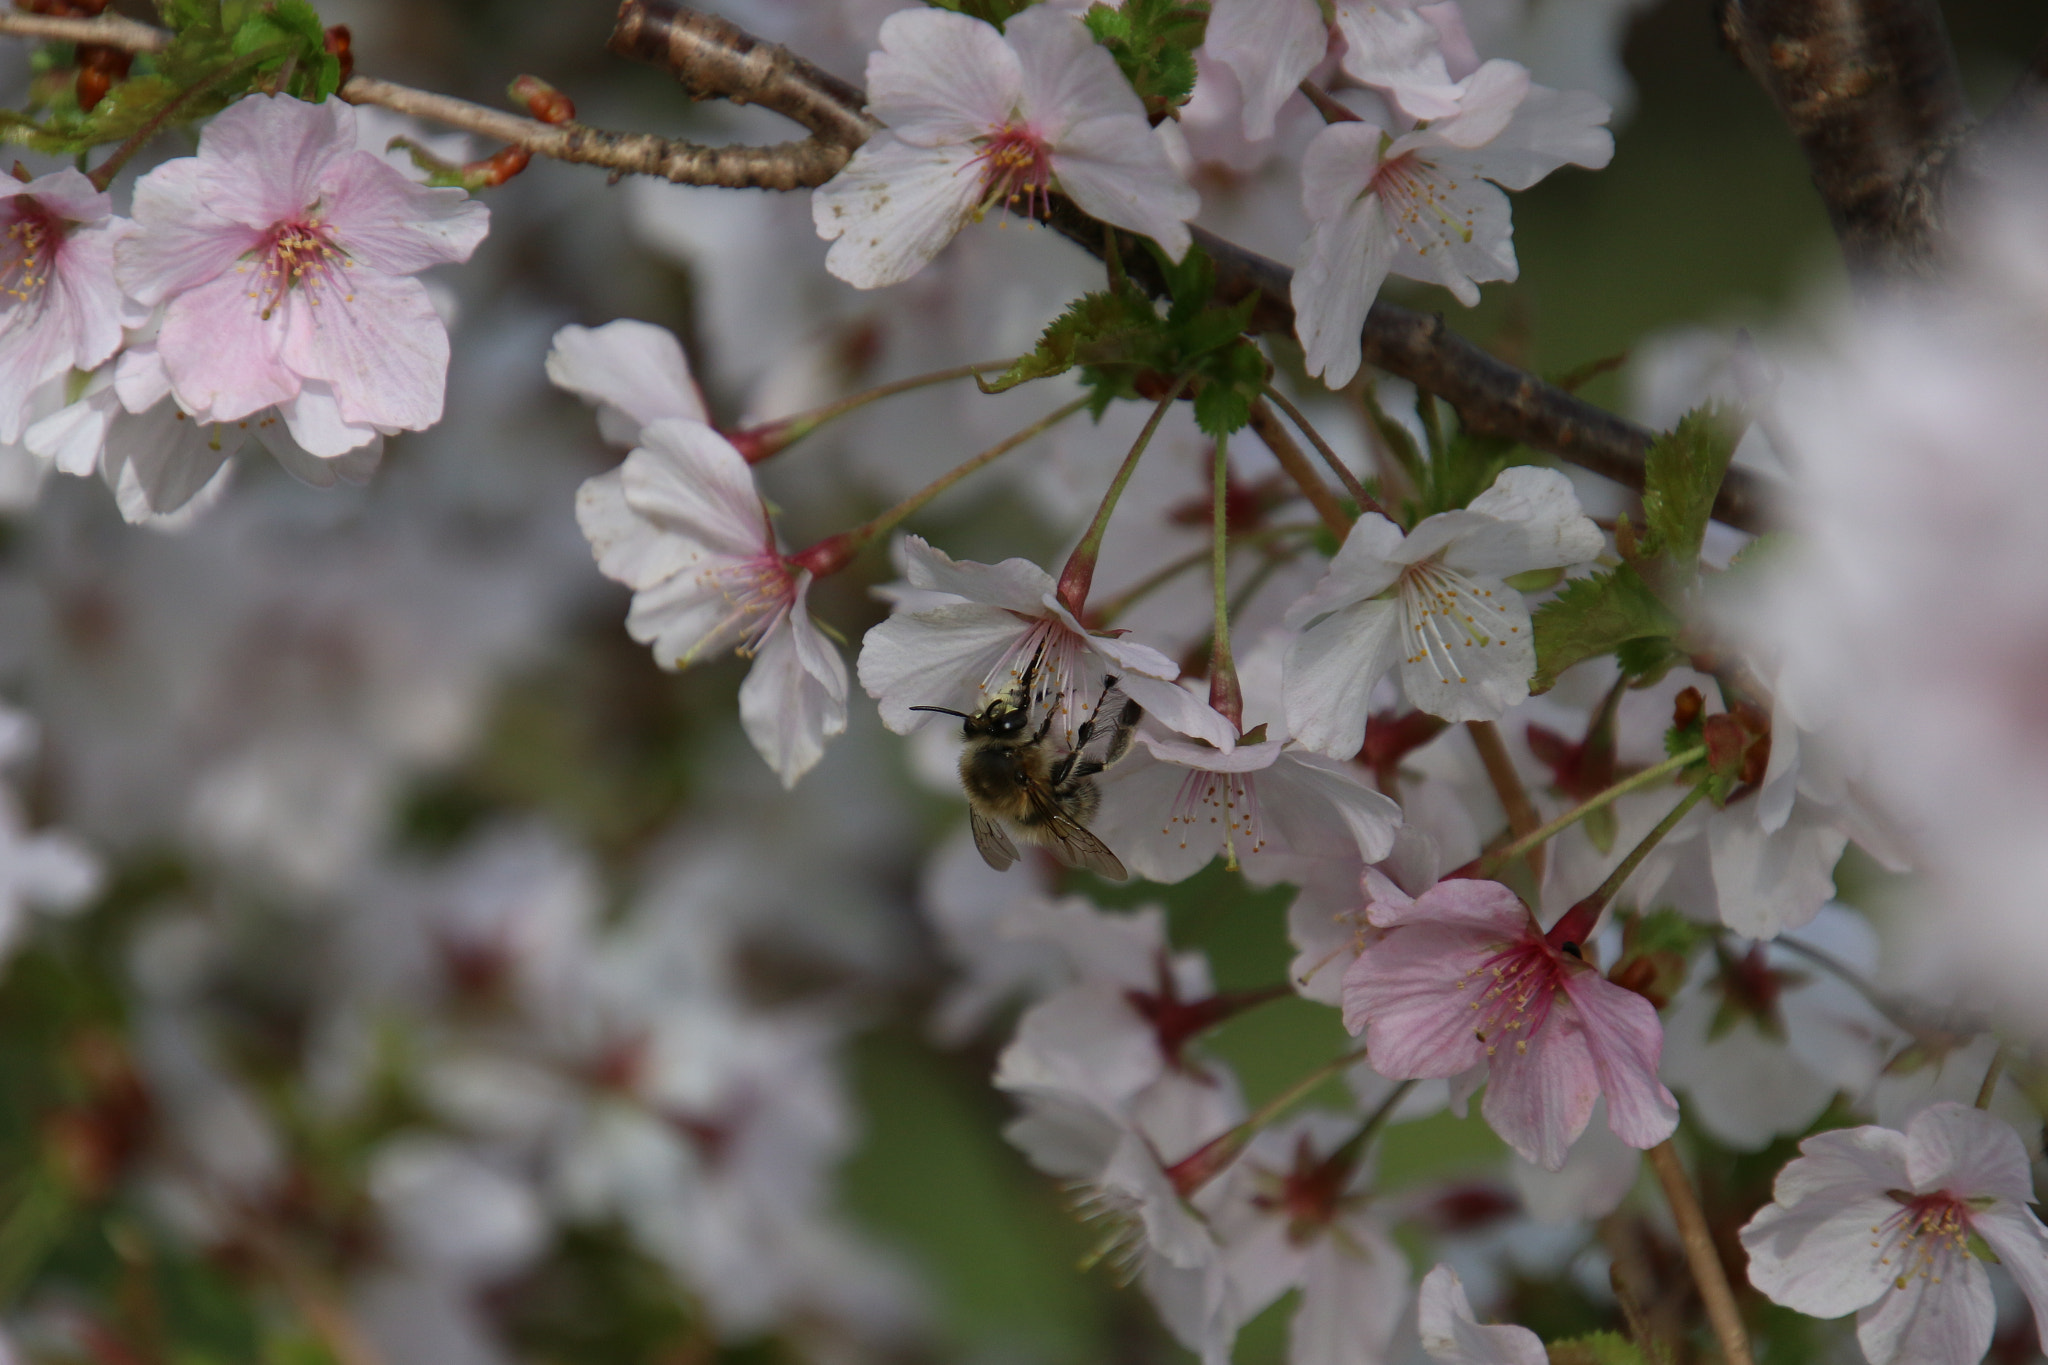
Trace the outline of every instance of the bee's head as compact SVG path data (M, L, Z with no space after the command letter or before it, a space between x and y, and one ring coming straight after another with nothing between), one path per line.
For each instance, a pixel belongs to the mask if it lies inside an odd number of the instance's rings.
M980 715L967 720L965 730L969 737L982 734L1001 739L1013 738L1023 734L1029 721L1028 712L1006 699L999 698L989 704Z

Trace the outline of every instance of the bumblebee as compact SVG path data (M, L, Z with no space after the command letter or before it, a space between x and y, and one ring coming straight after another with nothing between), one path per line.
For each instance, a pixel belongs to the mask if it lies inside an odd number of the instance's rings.
M937 705L910 708L960 717L964 743L959 768L976 846L987 865L1001 872L1020 857L1010 835L1049 848L1065 865L1092 871L1110 880L1124 880L1128 873L1113 852L1085 826L1097 811L1101 797L1093 778L1125 755L1142 712L1138 704L1116 687L1116 677L1105 678L1103 695L1089 718L1075 730L1073 748L1061 750L1050 737L1058 709L1047 706L1034 726L1033 713L1044 700L1032 692L1039 659L1035 657L1015 686L973 715Z

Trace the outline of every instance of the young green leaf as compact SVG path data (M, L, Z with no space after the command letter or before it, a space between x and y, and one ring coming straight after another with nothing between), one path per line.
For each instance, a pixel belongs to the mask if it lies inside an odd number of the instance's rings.
M1640 575L1630 566L1623 565L1607 573L1573 581L1533 615L1533 637L1537 655L1537 670L1531 682L1531 693L1547 692L1564 670L1581 661L1610 653L1634 640L1675 637L1681 622L1651 591Z
M1644 513L1649 527L1670 559L1677 582L1689 584L1696 570L1699 552L1712 509L1743 426L1734 411L1714 404L1688 412L1671 431L1654 440L1645 457Z

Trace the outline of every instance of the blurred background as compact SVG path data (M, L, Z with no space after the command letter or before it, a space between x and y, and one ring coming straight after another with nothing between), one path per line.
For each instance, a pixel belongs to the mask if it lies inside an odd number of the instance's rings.
M0 696L35 722L9 767L24 832L60 826L103 867L99 891L56 914L0 894L0 1321L28 1360L466 1365L470 1362L1165 1361L1184 1358L1137 1295L1075 1266L1094 1238L1000 1134L1011 1110L988 1079L1032 969L966 999L950 927L974 898L1020 893L978 877L943 745L890 736L857 694L848 732L793 792L783 792L737 728L738 660L666 674L621 629L628 594L599 576L572 514L576 484L618 462L583 405L547 385L541 362L558 327L638 317L677 332L721 426L783 414L900 374L1020 351L1098 268L1050 235L991 223L965 233L938 268L896 291L862 296L826 275L804 197L627 183L541 161L487 199L493 231L471 265L440 272L455 339L445 421L394 441L369 487L312 490L253 457L175 526L126 526L99 483L54 477L0 521ZM1595 82L1624 112L1610 169L1559 173L1514 200L1521 282L1489 288L1478 310L1400 281L1392 293L1547 375L1626 356L1584 389L1594 401L1662 422L1660 360L1740 329L1794 336L1845 275L1798 153L1763 96L1722 49L1706 2L1497 4L1540 79ZM357 70L491 104L525 71L570 93L584 122L719 141L788 137L771 115L689 103L666 73L608 57L606 0L328 0L322 19L351 27ZM760 470L792 548L850 525L1051 404L1042 394L985 400L949 387L873 408L782 453ZM1058 555L1130 438L1071 425L935 505L915 527L962 558ZM1087 886L1104 906L1165 905L1175 946L1205 951L1220 989L1268 986L1287 974L1286 888L1254 891L1216 866L1175 888ZM1515 1204L1484 1126L1440 1115L1390 1132L1377 1184L1385 1199L1423 1188L1481 1230ZM1210 1041L1256 1103L1345 1045L1334 1011L1293 998L1227 1023ZM889 0L738 0L719 12L855 80ZM1979 112L2001 97L2048 26L2048 0L1955 0L1946 13ZM1190 130L1210 222L1283 259L1302 232L1290 171L1207 160ZM1539 1236L1505 1291L1515 1319L1548 1334L1601 1321ZM852 642L887 611L869 589L894 575L880 555L814 592L812 607ZM1243 1334L1239 1362L1284 1357L1285 1300ZM1742 1158L1752 1180L1778 1167L1789 1148ZM23 45L0 38L0 72L20 72ZM1177 493L1164 487L1153 510L1165 536Z

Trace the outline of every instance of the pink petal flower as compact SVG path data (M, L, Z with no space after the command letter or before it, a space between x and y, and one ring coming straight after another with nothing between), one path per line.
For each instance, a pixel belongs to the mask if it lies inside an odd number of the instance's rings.
M30 420L30 399L44 385L74 369L91 370L106 361L120 345L125 310L113 269L114 244L132 229L129 221L112 217L110 196L95 190L83 174L67 169L37 178L0 197L0 444L16 443Z
M137 184L136 210L140 233L117 248L115 263L124 288L141 302L165 307L158 345L178 405L202 422L232 422L278 406L299 447L322 458L337 457L385 433L431 426L441 415L448 359L447 333L419 284L407 277L433 265L466 260L487 231L487 211L459 191L419 187L374 155L355 150L354 112L338 100L312 105L286 97L250 97L222 112L203 132L198 156L166 162ZM310 387L321 393L301 409L296 401Z
M1365 948L1345 974L1343 1004L1346 1027L1365 1034L1374 1068L1390 1078L1445 1078L1483 1062L1490 1068L1482 1113L1503 1139L1531 1163L1557 1171L1604 1093L1609 1100L1609 1126L1625 1143L1644 1149L1668 1137L1676 1124L1676 1101L1655 1077L1663 1037L1654 1010L1644 999L1612 984L1562 943L1553 943L1512 891L1496 883L1456 879L1439 883L1412 902L1375 904L1368 917L1385 935Z

